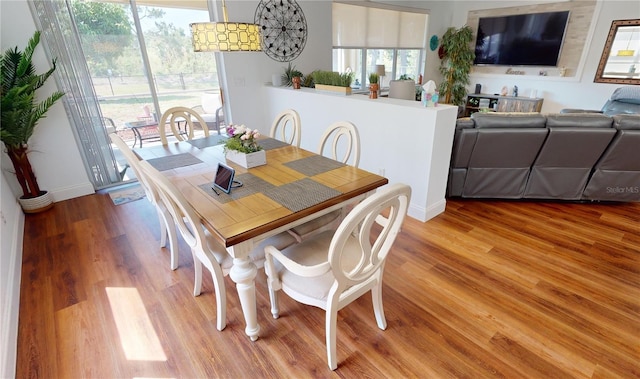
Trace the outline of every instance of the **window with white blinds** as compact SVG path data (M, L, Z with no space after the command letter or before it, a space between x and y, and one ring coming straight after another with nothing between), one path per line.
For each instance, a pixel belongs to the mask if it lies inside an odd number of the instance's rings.
M393 48L414 49L423 49L426 45L426 38L427 14L411 12L334 2L332 6L333 38L333 47Z

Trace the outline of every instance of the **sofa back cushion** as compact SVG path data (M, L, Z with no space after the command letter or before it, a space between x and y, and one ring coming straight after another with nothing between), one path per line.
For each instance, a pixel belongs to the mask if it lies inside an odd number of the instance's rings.
M546 118L542 115L538 113L475 113L470 116L475 121L475 128L479 129L490 128L541 128L545 127Z
M613 124L613 118L606 115L594 113L563 113L559 114L553 114L547 115L546 127L570 127L593 128L611 128Z
M613 116L613 125L615 129L622 130L640 130L640 114L635 115L617 115Z

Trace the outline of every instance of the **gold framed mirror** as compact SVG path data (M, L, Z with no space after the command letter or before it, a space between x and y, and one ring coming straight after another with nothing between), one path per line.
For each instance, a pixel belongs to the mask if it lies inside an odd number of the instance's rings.
M594 81L600 83L629 84L640 85L640 19L633 19L629 20L613 20L604 48L597 70Z

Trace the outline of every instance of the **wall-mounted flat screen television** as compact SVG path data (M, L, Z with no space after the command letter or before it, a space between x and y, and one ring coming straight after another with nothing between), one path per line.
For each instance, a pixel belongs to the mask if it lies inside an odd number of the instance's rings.
M551 12L493 17L484 17L479 19L475 50L475 56L474 64L479 65L535 66L556 66L558 61L564 38L569 16L569 11L560 11L558 12Z

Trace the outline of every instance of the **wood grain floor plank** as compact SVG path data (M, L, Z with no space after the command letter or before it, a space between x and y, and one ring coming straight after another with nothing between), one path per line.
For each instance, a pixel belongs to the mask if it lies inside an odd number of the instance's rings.
M640 377L640 203L619 204L498 201L448 201L446 211L425 224L408 218L386 264L383 294L388 328L383 331L376 327L370 296L363 297L339 312L337 342L339 368L335 372L327 369L323 311L280 296L280 319L272 319L265 273L260 270L256 279L258 321L261 327L260 339L252 343L244 333L244 321L234 283L227 276L227 326L222 332L215 329L216 304L212 281L205 269L202 295L192 296L194 275L191 252L180 238L179 269L169 269L169 250L159 247L159 226L155 209L144 199L115 207L106 193L58 202L50 212L26 216L21 291L17 371L17 378L141 377L216 378L260 377L265 378L626 378ZM128 359L125 347L139 352L140 345L153 345L153 357Z

